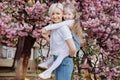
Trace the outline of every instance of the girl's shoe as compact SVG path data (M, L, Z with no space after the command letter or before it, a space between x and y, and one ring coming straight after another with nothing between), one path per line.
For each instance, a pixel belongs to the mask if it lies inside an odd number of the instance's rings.
M41 63L37 66L44 69L46 69L48 68L48 65L47 64L43 62L44 63Z
M51 78L51 73L45 72L42 73L38 75L41 79L47 79Z

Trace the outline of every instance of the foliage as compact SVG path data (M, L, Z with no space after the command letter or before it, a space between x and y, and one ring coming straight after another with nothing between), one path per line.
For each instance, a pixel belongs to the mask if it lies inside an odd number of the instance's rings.
M13 0L11 1L5 1L0 3L0 37L1 35L0 40L1 42L7 44L9 46L15 46L19 37L22 37L30 35L31 36L35 38L41 37L40 36L40 31L41 27L45 26L48 22L49 21L49 17L47 15L48 5L47 7L45 3L41 3L38 1L34 4L32 5L34 6L29 6L28 4L21 0Z
M119 73L120 65L119 64L120 56L119 58L120 54L120 2L116 0L82 0L81 3L82 10L81 23L82 27L84 27L86 34L86 43L84 49L85 53L90 55L87 57L90 59L92 64L94 64L93 68L93 72L96 74L97 72L101 76L105 75L103 76L108 80L116 80L119 75L120 71Z

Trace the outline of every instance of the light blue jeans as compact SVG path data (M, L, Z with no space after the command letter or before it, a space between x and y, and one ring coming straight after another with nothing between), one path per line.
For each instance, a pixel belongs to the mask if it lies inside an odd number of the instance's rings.
M64 58L62 62L58 68L56 68L54 72L55 72L55 80L71 80L73 69L73 65L74 67L73 62L73 58L67 57L65 58ZM54 56L54 60L56 60L57 56Z

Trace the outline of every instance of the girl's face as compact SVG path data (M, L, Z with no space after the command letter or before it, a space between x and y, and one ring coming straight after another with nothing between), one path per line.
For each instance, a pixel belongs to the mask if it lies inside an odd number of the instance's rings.
M63 16L64 20L69 20L74 19L74 15L72 11L69 9L64 9L64 15Z
M54 23L57 23L62 22L63 12L61 9L57 8L53 11L53 12L51 16L49 17L51 17L51 21Z

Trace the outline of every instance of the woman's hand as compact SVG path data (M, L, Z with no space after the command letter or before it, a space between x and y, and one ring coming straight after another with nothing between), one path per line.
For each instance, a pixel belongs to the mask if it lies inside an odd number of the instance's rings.
M49 35L50 35L50 31L48 31L42 30L42 37L48 41L46 42L50 42Z

